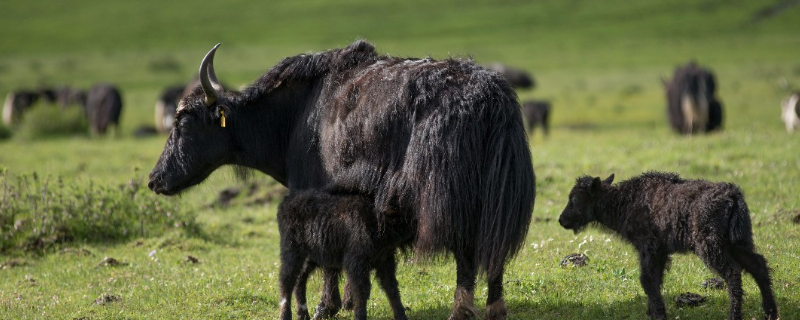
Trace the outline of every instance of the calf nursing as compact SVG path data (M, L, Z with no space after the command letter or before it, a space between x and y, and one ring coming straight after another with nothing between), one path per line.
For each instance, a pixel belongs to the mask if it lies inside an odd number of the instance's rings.
M650 172L612 186L613 174L605 180L584 176L579 178L569 195L569 201L558 221L565 228L578 232L590 223L595 222L617 233L635 247L639 254L641 273L640 280L648 299L648 315L655 319L666 319L666 310L660 290L665 269L673 252L694 252L705 264L723 277L727 284L730 303L729 319L742 319L741 309L742 299L741 274L744 269L753 276L761 292L763 309L767 319L778 319L778 311L773 295L766 260L754 250L749 211L742 192L737 186L729 183L716 183L700 180L683 180L677 174Z
M343 270L348 278L355 319L366 319L366 303L370 293L370 270L375 269L377 277L389 300L395 319L407 319L401 302L395 272L396 268L395 253L399 247L410 247L416 226L405 215L376 212L373 199L365 196L348 194L332 194L318 189L291 193L281 204L277 215L281 240L280 301L281 319L286 320L291 319L290 294L294 291L298 306L297 312L300 319L308 319L305 292L307 276L318 266L325 270L325 287L331 289L323 291L323 299L314 318L331 316L335 314L341 303L338 297L338 271Z

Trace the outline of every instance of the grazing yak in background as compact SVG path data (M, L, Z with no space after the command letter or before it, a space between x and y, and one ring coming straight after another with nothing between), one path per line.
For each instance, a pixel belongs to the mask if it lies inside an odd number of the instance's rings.
M156 102L155 109L155 125L157 132L166 133L172 130L175 118L175 113L179 102L184 96L184 92L188 86L185 85L174 85L164 89Z
M79 106L85 109L87 102L87 92L84 90L77 89L67 86L62 86L54 89L55 95L55 102L62 108L66 108L72 106Z
M23 114L40 99L40 92L27 90L17 90L7 94L3 108L3 124L7 126L12 126L18 124L21 120Z
M92 134L99 135L104 135L108 127L112 125L115 126L115 130L119 131L119 120L122 109L122 98L120 92L115 85L105 83L101 83L90 88L87 94L85 110L91 128Z
M693 61L675 69L673 77L669 82L665 82L668 107L667 111L669 120L673 129L679 133L688 135L713 131L721 128L723 117L722 105L716 97L716 80L714 74L709 70L699 66Z
M787 98L782 101L781 104L782 110L781 117L785 125L787 131L791 133L796 129L800 128L800 92L795 92Z
M551 108L550 101L530 100L522 103L523 114L526 120L527 130L530 135L533 132L537 126L541 126L545 136L549 136L549 116Z
M487 69L492 70L498 72L503 75L513 88L527 89L531 89L535 88L535 81L533 77L526 71L520 69L509 67L501 63L492 63L486 66Z
M478 273L485 273L488 284L486 319L506 319L507 309L502 297L504 266L522 246L530 222L535 196L535 180L531 156L516 94L508 82L498 73L484 69L470 61L396 58L378 55L372 45L364 41L357 41L345 48L285 58L242 92L224 92L212 68L216 46L204 57L200 70L201 86L180 101L174 127L159 159L150 174L149 188L159 194L174 195L201 182L220 166L231 165L256 169L271 176L291 190L320 189L331 184L350 193L374 196L375 210L388 214L411 214L418 222L414 249L421 254L452 253L456 261L456 286L451 319L466 319L478 315L473 300Z

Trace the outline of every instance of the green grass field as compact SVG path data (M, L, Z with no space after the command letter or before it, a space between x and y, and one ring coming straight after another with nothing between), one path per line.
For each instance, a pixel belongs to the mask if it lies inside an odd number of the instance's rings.
M779 117L779 101L789 94L779 83L800 90L800 4L765 17L761 13L783 1L620 1L407 1L396 3L363 0L331 1L94 1L4 2L0 19L0 96L19 88L66 84L84 88L101 80L119 84L123 94L122 134L112 138L65 137L30 141L16 137L0 141L0 171L8 175L36 174L47 179L61 178L79 185L115 186L146 177L161 152L166 136L136 139L131 132L138 126L152 124L154 100L163 87L192 78L204 53L219 41L215 64L219 79L234 86L247 84L283 57L344 46L361 37L373 42L380 52L394 56L470 57L480 63L499 61L533 72L539 86L533 91L519 91L520 99L548 99L553 102L552 133L547 140L538 132L530 138L537 178L537 199L526 245L507 267L505 292L511 319L645 319L646 298L639 284L636 253L620 239L595 228L575 236L556 223L576 176L587 174L604 177L615 172L618 182L649 170L674 171L685 177L734 182L743 188L750 207L756 245L769 262L782 319L800 319L800 225L791 221L800 211L800 135L787 134ZM272 319L277 317L278 231L275 215L277 203L255 206L210 207L220 190L239 184L231 170L223 167L200 186L165 201L195 215L201 233L166 232L120 241L71 241L40 251L10 251L0 254L0 319ZM725 112L724 131L706 136L685 137L674 135L667 125L661 77L692 58L716 71ZM451 258L424 262L408 255L399 266L398 276L408 315L413 319L443 319L448 316L455 287L455 267ZM693 255L675 255L663 291L671 319L721 319L728 313L727 293L701 288L701 281L714 275ZM745 275L745 319L761 318L760 295L753 279ZM369 304L370 319L391 319L389 305L376 283ZM686 291L708 296L706 304L693 308L677 308L675 298ZM559 268L562 257L579 251L591 258L584 268ZM480 278L475 300L482 310L487 289ZM318 301L319 275L309 285L310 303ZM105 256L128 263L120 266L98 266ZM103 295L119 298L107 303L94 303ZM186 261L189 254L200 261L196 264Z

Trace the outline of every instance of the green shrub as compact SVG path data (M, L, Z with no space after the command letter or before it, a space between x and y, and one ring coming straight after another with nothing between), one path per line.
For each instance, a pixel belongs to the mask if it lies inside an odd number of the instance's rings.
M4 125L1 122L0 125L0 141L10 138L12 134L11 133L10 129L9 129Z
M142 186L141 180L135 179L120 185L99 185L91 181L87 184L80 184L76 181L66 182L60 177L56 179L40 178L37 174L12 176L3 171L0 181L0 253L16 250L35 251L47 249L55 244L75 241L82 242L113 242L139 237L158 236L169 230L177 230L187 233L196 233L198 229L194 216L182 210L173 199L157 196Z
M76 107L72 107L64 109L52 106L42 105L38 105L25 113L17 132L19 137L26 140L48 138L60 136L81 135L87 135L89 131L89 125L88 121L84 115L82 108Z

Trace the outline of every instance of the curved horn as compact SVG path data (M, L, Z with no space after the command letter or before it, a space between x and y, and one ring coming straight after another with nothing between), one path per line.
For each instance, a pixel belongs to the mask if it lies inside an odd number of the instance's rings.
M217 80L213 67L213 60L216 49L220 46L220 42L210 50L202 60L199 72L201 84L201 86L205 94L205 103L207 107L217 101L218 93L221 88Z

